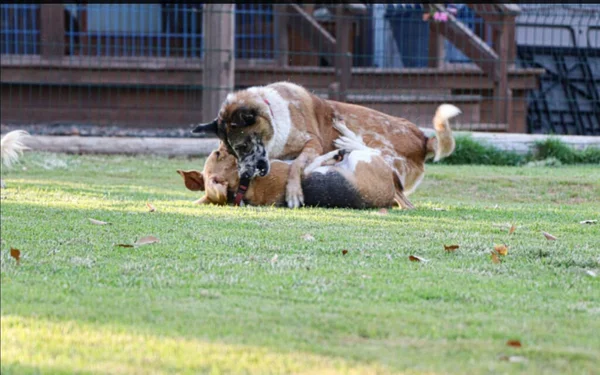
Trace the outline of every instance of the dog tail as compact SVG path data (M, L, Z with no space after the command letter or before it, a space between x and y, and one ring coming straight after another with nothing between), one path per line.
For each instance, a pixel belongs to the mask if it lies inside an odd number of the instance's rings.
M449 156L454 150L456 144L449 125L449 120L457 116L462 113L460 109L453 105L449 104L441 104L438 108L433 119L433 123L436 134L435 137L428 138L427 147L427 154L429 155L433 154L434 158L434 161L438 161L443 158Z
M0 144L0 151L2 163L9 169L18 159L22 154L24 150L30 149L22 143L23 139L30 135L25 130L16 130L8 133L1 139Z

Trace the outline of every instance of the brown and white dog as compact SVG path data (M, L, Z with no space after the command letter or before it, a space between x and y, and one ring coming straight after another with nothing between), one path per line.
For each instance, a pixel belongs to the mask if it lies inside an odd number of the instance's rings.
M338 124L339 131L344 135L335 141L344 147L316 158L304 169L301 183L305 198L305 205L311 206L347 208L375 208L392 206L396 200L392 170L381 156L381 151L367 147L360 138L350 131L343 124ZM193 191L205 191L206 195L194 203L224 205L234 203L240 183L237 158L229 152L227 145L221 143L219 149L212 152L207 159L202 172L178 170L187 188ZM291 162L271 160L269 173L265 176L258 176L251 181L243 197L243 204L258 206L285 206L285 193Z
M360 136L368 147L380 150L384 159L392 169L397 196L401 197L398 203L407 208L412 206L405 196L415 190L423 177L425 160L433 155L436 160L451 154L454 149L454 139L448 124L449 119L461 113L455 106L444 104L439 107L434 118L436 137L428 138L417 126L405 119L391 116L362 106L322 99L300 86L287 82L279 82L265 86L248 88L228 95L222 106L216 119L209 123L196 126L191 133L212 133L218 135L238 161L240 176L244 179L268 175L270 168L269 159L295 160L290 165L285 198L289 207L297 207L305 202L301 184L302 171L317 157L335 149L334 140L340 135L334 124L341 123Z

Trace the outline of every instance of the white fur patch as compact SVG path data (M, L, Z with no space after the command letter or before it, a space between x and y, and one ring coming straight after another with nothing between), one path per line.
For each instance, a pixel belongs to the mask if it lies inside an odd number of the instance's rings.
M270 157L276 158L282 155L292 129L292 122L289 107L289 101L285 100L277 91L269 87L250 87L247 91L258 96L262 99L266 99L270 104L263 103L266 106L265 111L270 116L274 134L270 141L265 145Z
M348 155L340 162L335 165L354 173L359 162L371 163L372 157L377 155L376 150L370 149L365 149L363 150L359 150L353 151Z

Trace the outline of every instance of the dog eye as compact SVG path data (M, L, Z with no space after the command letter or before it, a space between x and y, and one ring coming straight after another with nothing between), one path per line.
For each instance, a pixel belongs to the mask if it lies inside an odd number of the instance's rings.
M220 156L220 152L218 151L216 151L215 154L218 159Z

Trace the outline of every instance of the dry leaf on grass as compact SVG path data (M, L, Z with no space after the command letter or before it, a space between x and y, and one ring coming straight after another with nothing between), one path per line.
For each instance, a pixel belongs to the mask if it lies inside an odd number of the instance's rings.
M591 270L586 270L586 274L592 277L597 277L597 273L595 271Z
M557 237L554 236L546 232L542 231L542 233L545 237L546 239L551 240L557 240Z
M444 248L446 252L452 252L456 251L459 247L459 245L444 245Z
M506 245L502 244L503 245L495 245L494 247L494 251L498 254L504 256L506 256L508 252L508 248Z
M508 340L506 343L507 346L516 347L522 347L522 345L520 341L518 340Z
M344 254L345 256L348 252L348 250L344 249L342 251L343 256Z
M498 253L496 251L492 251L491 254L491 259L494 264L497 264L501 263L500 258L499 260Z
M91 218L89 218L89 220L92 224L97 225L110 225L110 223L98 220Z
M410 255L409 258L410 261L415 262L427 262L430 261L426 259L418 256L412 255Z
M517 228L516 227L515 225L512 225L509 230L509 235L513 234Z
M579 223L581 224L595 224L599 221L597 220L584 220Z
M149 212L155 212L156 210L155 208L151 203L147 202L146 204L149 210Z
M139 246L151 244L160 242L161 241L157 238L153 236L146 236L139 239L135 242L135 245Z
M133 245L129 244L117 244L114 246L118 247L131 248L135 247Z
M276 254L275 254L270 261L272 265L273 264L276 263L278 259L278 255Z
M19 249L13 248L11 246L10 253L11 257L13 257L16 261L17 264L20 264L20 255L21 253Z
M385 208L381 208L377 213L377 214L382 215L386 215L388 214L388 210Z
M445 208L435 207L431 209L434 211L447 211Z
M313 235L307 233L307 234L302 235L301 238L306 241L313 241L315 240L314 236L311 236Z

